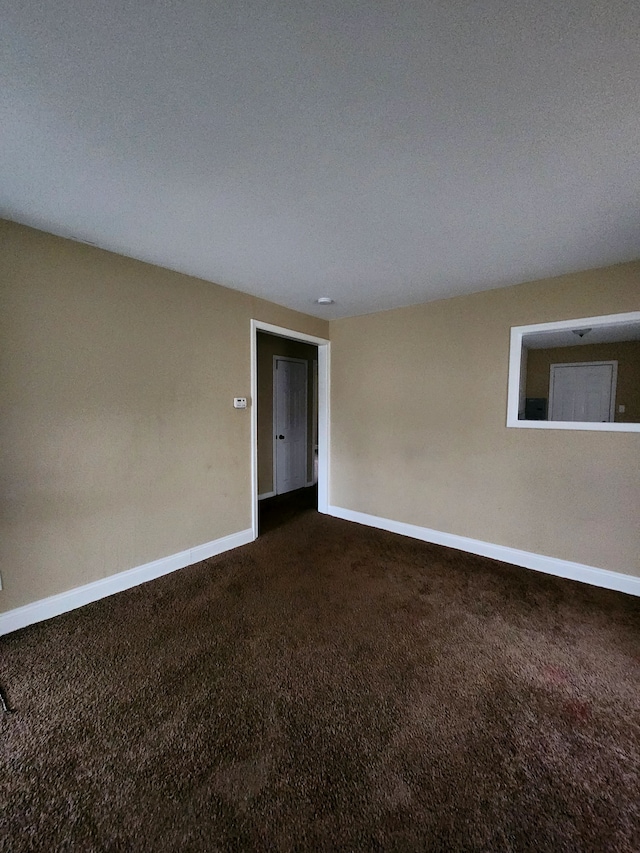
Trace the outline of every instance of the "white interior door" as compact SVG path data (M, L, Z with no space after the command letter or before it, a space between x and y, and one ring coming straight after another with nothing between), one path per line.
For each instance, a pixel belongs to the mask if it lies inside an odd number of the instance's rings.
M550 386L549 419L555 421L607 422L614 421L614 413L617 370L617 361L564 364L551 364Z
M279 494L305 487L307 480L307 361L274 356L274 491Z

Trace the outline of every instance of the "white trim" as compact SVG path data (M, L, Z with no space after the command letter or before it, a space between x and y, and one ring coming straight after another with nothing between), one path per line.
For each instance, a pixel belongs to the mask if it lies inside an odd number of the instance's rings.
M311 335L294 330L260 321L252 320L255 329L276 336L291 339L318 346L328 345L329 340L327 339Z
M33 624L59 615L103 598L139 585L221 553L248 544L254 540L252 528L241 531L128 570L123 571L99 580L0 614L0 636Z
M312 450L311 457L311 470L312 476L311 480L307 483L307 487L315 485L316 481L317 460L318 446L318 358L312 360L312 396L311 400L312 412L311 425L312 423L312 433L310 445Z
M318 452L317 483L318 487L317 504L318 511L325 514L329 512L330 477L330 405L331 395L330 391L331 369L331 346L328 340L325 345L318 346Z
M254 539L258 537L259 514L258 507L258 473L257 428L258 389L257 374L257 332L256 321L251 320L250 325L251 330L250 347L250 367L251 409L250 436L251 444L250 450L251 468L251 525Z
M626 324L640 322L640 311L631 311L633 312L620 313L590 317L557 321L513 327L523 334L529 334L541 332L546 332L581 329L589 325L592 327L597 326L628 325Z
M531 325L512 327L510 337L509 373L508 384L507 417L506 425L510 428L579 430L625 432L640 432L640 423L607 422L607 423L521 420L518 416L519 409L524 408L521 404L522 373L523 367L522 359L523 337L528 334L543 332L578 329L589 327L618 325L632 323L640 323L640 311Z
M610 422L582 422L550 421L516 420L513 422L507 422L507 427L524 428L528 429L579 430L611 432L640 432L640 424L636 423Z
M425 541L475 554L552 575L582 582L595 586L640 596L640 577L625 574L517 549L388 519L330 505L329 514L335 517Z
M251 435L252 527L254 538L258 537L257 429L257 332L261 331L278 336L313 344L318 347L318 511L328 514L330 432L330 340L309 335L252 319L250 323L251 337L251 391L253 404L251 408Z

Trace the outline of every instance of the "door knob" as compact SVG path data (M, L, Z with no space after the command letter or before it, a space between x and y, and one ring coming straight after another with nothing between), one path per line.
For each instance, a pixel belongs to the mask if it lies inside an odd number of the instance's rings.
M284 435L281 434L279 435L278 436L279 439L284 439Z

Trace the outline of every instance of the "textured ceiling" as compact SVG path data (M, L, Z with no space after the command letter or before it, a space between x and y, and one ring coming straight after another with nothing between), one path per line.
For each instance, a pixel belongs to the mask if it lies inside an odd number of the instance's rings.
M212 2L208 0L0 0L1 216L243 290L308 313L331 317L364 313L632 259L640 256L640 4L635 0L484 0L393 0L305 0ZM337 304L322 309L312 301L320 295L332 295Z

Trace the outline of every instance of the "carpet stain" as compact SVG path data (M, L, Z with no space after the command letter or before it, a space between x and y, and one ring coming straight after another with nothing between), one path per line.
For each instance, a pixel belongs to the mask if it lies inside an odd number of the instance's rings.
M564 669L560 667L549 665L544 668L543 673L545 680L553 684L557 684L558 685L567 683L569 679L569 673Z
M584 723L590 718L590 708L587 703L576 700L571 700L565 704L565 711L568 717L572 722L579 723Z

